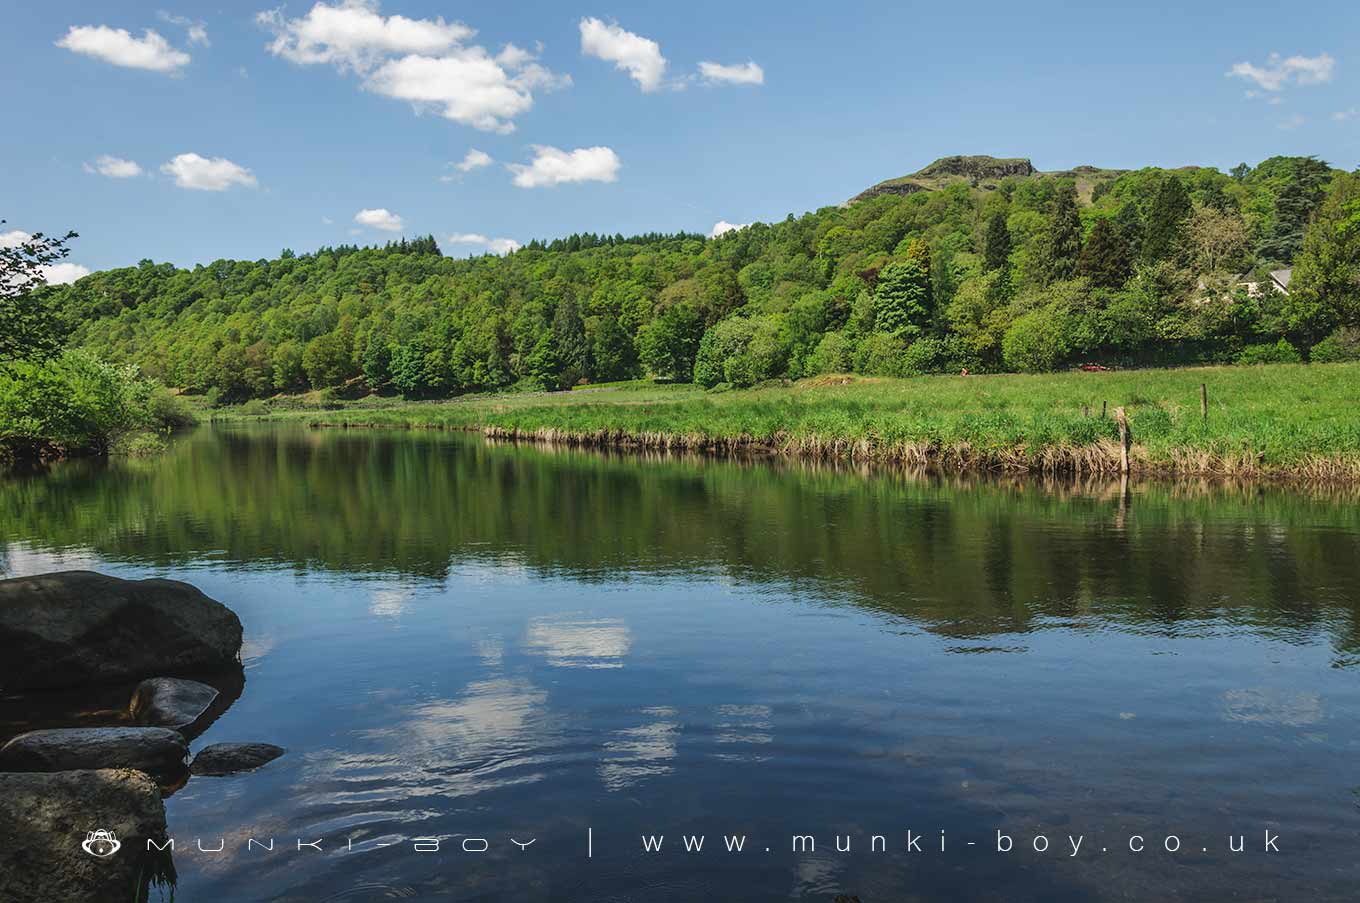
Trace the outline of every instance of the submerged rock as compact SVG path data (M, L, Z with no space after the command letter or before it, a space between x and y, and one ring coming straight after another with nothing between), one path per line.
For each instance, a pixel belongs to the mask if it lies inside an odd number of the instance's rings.
M159 677L144 680L137 686L130 704L130 715L138 725L162 727L177 731L189 739L200 735L215 715L211 708L220 695L215 687L189 679Z
M260 767L285 753L285 749L274 745L262 743L221 743L206 747L197 754L191 763L190 770L195 775L220 776L251 770Z
M112 727L108 728L73 728L40 730L22 734L0 748L0 771L29 772L54 772L85 769L130 768L145 772L166 786L175 784L184 777L187 746L185 738L176 731L157 727Z
M142 772L126 770L89 770L42 774L0 774L0 899L10 903L123 903L144 898L151 883L174 885L174 871L168 853L147 852L147 840L165 843L166 826L164 806L155 782ZM81 845L90 839L90 853Z
M237 663L242 640L241 622L233 612L186 583L167 580L130 581L86 571L70 571L0 581L0 689L11 690L72 686L148 675L221 668Z

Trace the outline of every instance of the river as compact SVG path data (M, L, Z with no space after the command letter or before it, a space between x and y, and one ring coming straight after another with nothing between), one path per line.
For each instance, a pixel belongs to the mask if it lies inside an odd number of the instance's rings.
M166 801L181 901L569 901L828 900L844 892L864 901L1352 900L1360 883L1360 502L1354 493L1179 484L947 479L779 462L627 455L501 444L462 434L207 426L176 442L163 458L72 462L0 483L0 567L6 577L69 568L186 580L237 611L245 626L245 691L197 744L234 740L279 743L289 753L255 773L193 780Z

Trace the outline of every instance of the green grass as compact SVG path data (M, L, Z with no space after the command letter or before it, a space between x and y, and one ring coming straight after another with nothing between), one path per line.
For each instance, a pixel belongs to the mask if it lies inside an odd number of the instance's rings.
M1132 465L1135 470L1197 474L1298 476L1322 479L1360 480L1360 363L1207 368L1037 375L939 376L900 380L844 376L816 378L789 385L710 394L692 386L657 386L639 382L582 392L473 396L441 402L403 402L394 398L354 403L337 410L291 410L268 414L262 419L301 419L312 425L479 429L498 436L571 442L715 450L749 449L852 459L896 460L923 466L1101 472L1119 469L1119 444L1113 409L1125 407L1133 434ZM1200 412L1200 383L1207 385L1210 411L1206 422Z

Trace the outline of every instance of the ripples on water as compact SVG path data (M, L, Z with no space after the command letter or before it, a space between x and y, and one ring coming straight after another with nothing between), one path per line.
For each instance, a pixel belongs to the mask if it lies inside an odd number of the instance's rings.
M186 579L237 610L247 628L245 693L199 743L256 739L288 746L290 754L252 775L192 781L167 802L172 831L184 846L226 838L227 856L180 851L178 900L824 900L845 891L865 900L1352 900L1360 840L1356 613L1360 583L1360 506L1338 496L1245 488L945 481L787 465L619 456L492 445L461 436L209 428L155 461L72 464L0 485L6 575L73 567ZM641 856L640 834L687 834L747 834L750 853ZM328 838L322 853L241 854L248 837ZM1120 852L1131 833L1157 843L1169 832L1186 838L1182 854ZM902 853L906 831L952 840L948 855ZM997 830L1013 835L1021 851L1005 856L965 849L994 843ZM1281 856L1251 855L1267 827L1286 838ZM1066 834L1084 834L1088 856L1064 860ZM414 854L411 837L442 838L444 853ZM816 853L792 855L792 834L816 834ZM1228 833L1248 835L1248 855L1223 853ZM1038 831L1054 839L1047 857L1023 848ZM486 854L460 852L466 837L490 838ZM866 852L871 834L887 836L891 855ZM836 835L853 837L852 853L836 852ZM508 838L540 838L522 853Z

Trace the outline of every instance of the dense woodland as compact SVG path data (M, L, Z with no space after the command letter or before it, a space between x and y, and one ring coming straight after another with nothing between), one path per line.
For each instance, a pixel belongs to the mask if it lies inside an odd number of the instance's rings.
M1112 366L1353 358L1360 353L1360 179L1311 157L1277 157L1225 173L1206 168L1013 176L985 184L964 176L936 190L891 194L707 238L697 234L584 235L530 245L505 257L447 258L432 237L369 248L343 246L255 261L221 261L187 270L152 262L94 274L70 286L45 290L66 324L69 342L107 360L131 362L166 384L232 401L310 388L385 389L420 398L505 388L551 389L648 375L718 387L832 372L903 375L932 372L1046 371L1088 362ZM1288 293L1276 290L1268 272L1293 266Z

